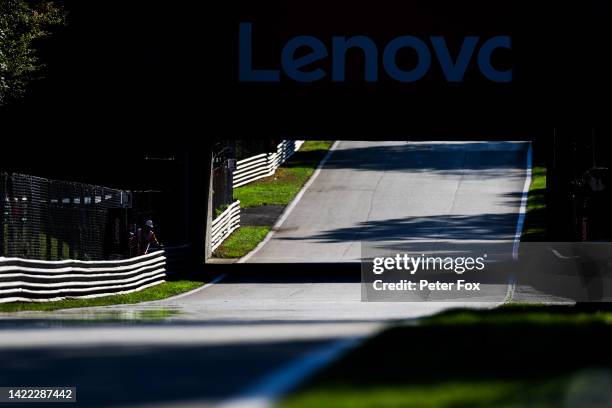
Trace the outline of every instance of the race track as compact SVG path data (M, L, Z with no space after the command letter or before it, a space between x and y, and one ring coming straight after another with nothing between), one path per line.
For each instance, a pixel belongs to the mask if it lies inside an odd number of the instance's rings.
M312 273L296 274L289 263L281 274L268 274L264 263L356 262L361 258L359 241L405 240L419 242L462 241L514 242L526 175L527 143L438 142L341 142L274 234L247 261L241 273L219 277L215 283L193 293L163 301L146 304L22 314L18 318L3 316L0 322L0 383L7 385L77 385L78 406L116 407L121 406L199 407L224 403L228 406L266 406L315 368L328 362L332 351L341 351L394 322L421 317L453 307L494 307L494 303L361 303L359 274L336 274L333 265L312 265Z
M487 241L514 241L519 207L526 176L527 143L509 142L393 142L341 141L319 174L267 243L246 259L247 262L269 263L300 262L358 262L361 257L360 242L365 241L450 241L454 240Z

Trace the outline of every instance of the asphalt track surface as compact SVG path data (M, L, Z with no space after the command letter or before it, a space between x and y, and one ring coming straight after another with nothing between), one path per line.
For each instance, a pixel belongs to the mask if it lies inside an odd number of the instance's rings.
M492 240L513 241L516 229L518 206L524 188L527 144L523 143L501 142L388 142L342 141L338 145L320 173L269 241L249 258L248 262L276 263L291 262L355 262L361 259L361 242L393 241Z
M513 243L526 176L526 143L463 143L342 142L267 243L250 257L249 273L228 274L213 284L185 296L147 304L61 311L53 313L23 313L17 318L4 316L0 323L0 385L77 385L77 406L208 406L223 403L227 406L266 406L310 372L330 361L335 355L394 322L417 318L457 306L492 307L497 303L374 303L360 302L359 275L335 273L333 267L313 265L311 274L294 274L291 265L281 266L287 273L269 275L263 263L301 262L350 262L360 259L359 242L396 239L420 241L461 240L472 242L486 240Z

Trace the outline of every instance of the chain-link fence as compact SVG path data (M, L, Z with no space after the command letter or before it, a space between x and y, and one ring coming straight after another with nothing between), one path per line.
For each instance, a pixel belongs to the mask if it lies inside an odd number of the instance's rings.
M212 146L213 154L213 192L212 201L214 213L213 218L233 203L233 173L236 163L236 148L237 142L234 140L222 140L217 142Z
M96 260L120 258L126 256L128 219L127 209L130 205L130 194L124 191L87 184L59 181L26 175L1 173L0 181L0 255L7 257L15 257L46 260L73 259L88 260Z

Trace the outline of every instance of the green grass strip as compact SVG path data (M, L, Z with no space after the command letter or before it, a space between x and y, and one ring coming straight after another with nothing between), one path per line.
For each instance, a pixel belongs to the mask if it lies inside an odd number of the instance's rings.
M241 208L248 208L269 205L288 205L295 197L313 173L332 145L334 141L306 141L299 150L278 169L274 175L235 189L233 194L235 199L240 200ZM270 230L269 226L243 226L237 230L215 251L214 256L221 258L239 258L244 256L256 247L265 237Z
M323 158L333 143L332 141L306 141L302 146L300 150L287 160L272 176L259 180L247 185L234 189L234 199L240 200L242 208L246 208L267 205L288 205L298 193L307 180L311 177L319 163Z
M53 302L42 303L17 302L0 304L0 312L37 311L50 311L62 309L97 306L103 306L125 304L132 304L149 301L159 300L183 293L197 288L203 285L203 282L197 281L180 280L165 282L160 284L140 291L127 294L117 295L86 299L70 299Z
M381 385L361 387L352 387L348 385L340 384L305 393L301 393L286 400L280 407L286 408L334 407L339 408L394 408L398 407L409 408L500 407L517 407L528 406L553 408L560 399L565 381L555 380L547 382L533 384L526 381L515 380L495 381L480 380L482 381L443 381L438 384L416 385Z
M222 244L215 252L214 256L221 258L239 258L245 255L255 248L265 237L271 227L263 226L244 226L233 232Z
M362 408L422 407L431 408L473 407L536 407L583 406L586 400L596 406L609 406L612 359L607 351L612 330L612 313L606 305L585 307L533 305L510 305L490 310L450 310L411 324L391 327L340 358L279 404L281 408L331 407Z
M532 169L532 177L528 195L527 210L521 241L543 241L546 237L546 200L545 196L547 183L547 172L545 167L541 166L537 166Z

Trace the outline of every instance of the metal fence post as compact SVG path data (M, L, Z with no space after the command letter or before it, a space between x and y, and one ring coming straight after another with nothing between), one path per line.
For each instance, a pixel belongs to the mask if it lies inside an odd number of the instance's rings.
M6 173L0 173L0 256L4 256L4 237L5 233L4 222L5 217L4 216L5 211L6 191Z
M211 147L210 152L208 171L207 205L206 218L206 228L205 251L205 260L209 259L212 255L212 244L211 240L212 234L211 235L212 221L212 215L214 210L213 205L213 180L214 158L213 151Z

